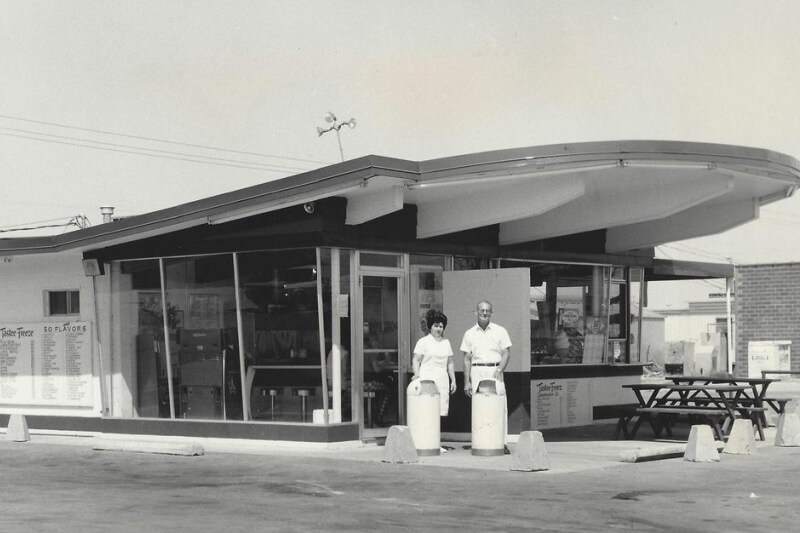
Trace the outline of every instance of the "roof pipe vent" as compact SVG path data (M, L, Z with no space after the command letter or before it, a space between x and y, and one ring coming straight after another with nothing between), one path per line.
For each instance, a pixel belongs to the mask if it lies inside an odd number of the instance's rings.
M112 221L112 217L115 209L113 206L101 206L100 211L103 219L102 223L108 223Z

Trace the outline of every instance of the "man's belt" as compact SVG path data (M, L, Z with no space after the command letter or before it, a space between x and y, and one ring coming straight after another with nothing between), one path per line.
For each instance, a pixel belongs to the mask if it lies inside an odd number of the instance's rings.
M500 366L499 365L499 363L472 363L472 366L492 367Z

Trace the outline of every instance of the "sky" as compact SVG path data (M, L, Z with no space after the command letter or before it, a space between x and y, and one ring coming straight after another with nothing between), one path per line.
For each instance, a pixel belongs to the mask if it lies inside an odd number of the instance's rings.
M340 161L335 133L316 135L330 111L341 121L356 118L356 127L339 130L345 159L371 154L418 160L515 147L622 139L655 139L720 143L764 148L800 158L800 31L800 4L794 0L646 1L633 0L387 1L85 1L0 0L0 237L62 232L66 222L79 215L100 224L100 205L114 206L116 215L129 216L179 204ZM761 219L722 234L658 247L659 258L748 263L800 261L800 194L763 208ZM52 225L38 232L6 230ZM718 293L720 283L699 286Z

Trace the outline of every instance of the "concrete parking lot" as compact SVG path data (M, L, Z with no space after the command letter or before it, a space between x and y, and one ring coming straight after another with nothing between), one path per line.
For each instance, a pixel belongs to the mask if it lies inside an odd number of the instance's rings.
M546 445L554 467L546 472L509 472L508 457L472 457L464 443L452 443L452 452L414 464L384 464L379 445L325 449L287 444L235 449L208 442L205 455L195 457L94 450L97 437L34 436L26 443L0 441L4 499L0 530L5 532L28 531L386 531L408 529L423 531L768 531L793 531L800 520L795 476L800 469L800 448L778 448L764 441L753 455L723 455L718 463L693 463L677 459L632 464L619 462L619 450L636 446L656 446L664 443L573 439L549 440Z

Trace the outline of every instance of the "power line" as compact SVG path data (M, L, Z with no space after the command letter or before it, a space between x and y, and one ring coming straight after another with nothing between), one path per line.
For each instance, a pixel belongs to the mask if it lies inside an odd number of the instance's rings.
M171 155L201 158L210 162L219 161L247 165L256 165L252 168L263 168L264 170L287 171L306 171L306 168L281 165L271 165L256 162L235 160L189 153L177 152L137 146L99 141L88 139L44 133L24 129L4 127L0 126L0 130L4 130L31 134L44 137L50 137L58 139L64 139L81 143L87 143L124 148L145 152L151 152ZM49 140L17 134L3 134L5 135L44 141ZM79 146L90 148L100 148L95 146L76 144Z
M57 218L49 219L32 221L23 223L5 226L0 226L0 229L13 228L19 226L34 224L42 224L54 222L58 221L63 219L65 217L59 217Z
M240 168L273 172L286 172L286 169L273 169L262 166L251 166L259 164L232 164L210 161L188 157L174 157L152 153L141 152L88 145L77 143L22 135L9 133L0 133L0 135L52 143L106 151L151 157L156 158L199 163L204 164L236 168ZM194 156L197 157L205 157L203 156Z
M235 153L246 155L253 155L258 156L324 165L330 164L329 162L297 158L245 151L223 148L207 145L180 142L151 137L120 133L109 131L73 126L54 122L44 121L0 114L0 118L21 121L76 130L115 136L158 142L183 146Z
M731 258L716 254L705 252L687 245L663 244L659 246L662 248L666 247L674 249L681 252L688 253L701 257L718 260L723 260L726 262L731 262Z
M16 227L9 229L0 229L0 233L7 233L21 231L28 231L63 227L65 231L69 226L74 226L80 229L86 228L90 225L87 217L83 215L77 215L70 218L66 223L56 224L41 224L36 226Z

